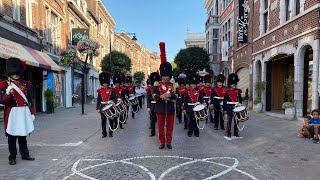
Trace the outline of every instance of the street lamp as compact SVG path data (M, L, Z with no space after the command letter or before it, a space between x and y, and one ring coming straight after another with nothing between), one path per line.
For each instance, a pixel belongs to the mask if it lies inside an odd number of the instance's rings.
M110 67L110 73L112 69L112 55L111 54L112 50L112 46L116 40L120 37L122 33L121 32L117 38L116 37L112 44L111 40L111 36L109 39L110 39L110 45L109 50L110 52L109 53ZM134 36L130 39L134 41L135 41L139 40L136 38L136 33L125 33L128 35L132 35Z

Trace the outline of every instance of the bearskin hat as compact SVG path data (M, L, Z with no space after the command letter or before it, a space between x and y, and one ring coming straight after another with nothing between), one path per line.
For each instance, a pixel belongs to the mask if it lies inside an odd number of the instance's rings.
M6 69L7 75L18 74L22 75L26 68L26 62L24 61L19 60L21 59L15 58L9 58L8 60L7 58L6 65Z
M238 75L234 73L233 73L229 75L228 80L228 86L232 85L233 84L237 85L239 80Z
M161 76L169 76L171 79L172 75L172 67L170 63L168 62L165 63L160 65L160 72Z
M127 82L125 83L132 83L132 77L131 76L127 76L125 81Z
M179 85L186 84L186 83L185 79L187 78L179 78L178 81Z
M204 76L199 76L199 83L203 83L204 79Z
M149 77L150 81L150 83L153 87L155 85L153 84L157 81L160 81L160 77L158 73L156 72L154 72L150 74L150 79Z
M99 80L101 85L106 84L104 83L110 84L110 73L106 72L101 72L99 75Z
M189 75L188 78L188 83L191 84L198 84L199 82L199 76L197 74L193 73Z
M113 77L113 84L119 83L120 85L121 81L121 76L118 74L114 74Z
M225 76L222 74L218 74L217 77L217 82L219 82L224 83L225 81Z
M211 83L211 76L208 74L204 76L204 83Z

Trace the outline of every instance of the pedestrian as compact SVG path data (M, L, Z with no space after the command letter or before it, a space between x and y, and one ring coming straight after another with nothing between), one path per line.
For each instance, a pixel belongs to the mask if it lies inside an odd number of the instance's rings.
M162 41L160 44L161 55L160 56L161 58L160 73L162 81L159 84L159 86L153 88L153 97L156 101L155 113L157 113L158 131L160 144L159 149L164 149L166 143L167 144L167 148L172 149L172 136L174 125L174 119L175 105L176 95L174 94L174 90L173 85L169 82L172 76L172 67L170 63L166 62L165 49L165 45ZM166 133L165 130L165 124L166 126Z
M239 106L241 106L242 102L241 94L241 90L236 88L237 85L239 80L238 75L234 73L233 73L229 75L228 80L228 85L229 89L226 92L226 96L225 94L223 104L227 111L228 121L227 120L226 136L230 138L231 136L231 129L232 121L234 121L234 132L234 136L239 137L237 124L236 120L234 120L233 115L233 111L234 107Z
M216 87L214 87L210 96L211 108L215 109L214 110L214 126L215 130L219 130L218 129L219 124L221 128L223 130L225 130L224 124L223 109L222 105L223 103L224 96L226 95L227 89L225 86L223 86L225 80L225 76L223 74L219 74L218 76L217 74L217 83Z
M139 104L140 109L142 109L143 101L143 95L145 92L144 88L142 88L140 83L137 83L135 90L136 94L138 98Z
M8 80L0 82L0 103L5 105L4 115L5 125L5 133L8 138L8 144L10 156L9 157L9 165L16 165L16 156L17 154L16 141L18 138L19 149L23 160L27 160L32 161L36 159L30 156L27 144L27 135L31 133L34 129L34 125L33 122L35 118L35 112L31 96L31 89L32 91L31 82L23 80L23 74L26 68L26 62L21 60L17 58L9 58L6 62L6 71L8 76Z
M184 113L187 113L187 117L189 121L189 125L188 136L191 137L193 133L196 137L199 137L199 130L196 119L195 118L193 109L196 105L205 103L204 102L203 97L203 93L201 93L201 91L197 89L197 85L199 82L199 77L197 74L193 73L188 76L188 82L190 86L190 90L185 93L184 98Z
M106 127L107 123L107 118L102 112L103 108L107 106L111 102L113 106L115 105L116 101L116 96L114 91L109 87L110 85L110 73L106 72L103 72L99 74L99 80L102 87L98 89L97 90L98 95L97 102L96 110L101 114L102 137L103 138L107 137ZM116 128L116 118L112 119L112 118L109 119L109 137L113 137L113 130L117 129Z
M160 79L160 77L158 73L156 72L154 72L150 74L149 81L150 85L147 89L147 109L149 113L150 121L150 126L151 132L150 137L155 136L155 126L157 119L156 113L155 110L156 101L154 100L152 96L153 92L153 88L154 86L158 86L159 83L158 82Z

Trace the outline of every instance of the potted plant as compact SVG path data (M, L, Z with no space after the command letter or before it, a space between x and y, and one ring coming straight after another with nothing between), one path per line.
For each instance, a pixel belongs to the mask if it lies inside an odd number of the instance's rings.
M46 110L47 114L50 114L54 112L54 98L53 91L51 89L47 89L45 92L46 104Z
M87 102L90 103L94 104L94 99L95 99L93 95L91 94L87 94Z
M74 107L78 107L81 105L79 103L80 99L79 95L75 94L72 95L73 105Z
M263 105L261 101L261 95L263 91L264 91L266 86L266 82L264 81L260 81L256 82L254 89L255 87L255 91L257 96L255 100L254 101L254 108L255 112L259 113L262 112Z
M248 87L245 92L245 96L243 97L242 98L242 102L243 106L246 106L247 108L248 104L249 96L249 92Z
M286 102L285 101L282 105L282 108L285 109L285 116L283 116L283 119L288 120L294 120L296 116L295 104L293 103L294 97L294 78L290 75L285 81L285 85L284 83L285 88Z

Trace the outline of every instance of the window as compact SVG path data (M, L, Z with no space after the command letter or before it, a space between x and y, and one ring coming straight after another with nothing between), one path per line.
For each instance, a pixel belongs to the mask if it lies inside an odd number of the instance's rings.
M263 0L259 1L261 2L261 7L262 11L260 17L260 34L265 33L268 31L268 9L269 3L268 5L268 0Z
M219 7L218 0L216 0L215 6L216 10L215 15L218 15L219 9Z
M264 33L268 31L268 12L267 12L263 15L264 19Z
M101 55L100 53L101 58L102 60L105 54L105 49L103 45L99 45L101 46Z
M84 0L83 2L83 11L86 16L87 13L87 4Z
M81 6L81 0L77 0L77 4L80 8Z
M296 15L300 14L300 12L302 12L304 8L304 0L295 0L296 10Z
M55 54L59 54L58 53L60 49L60 44L61 22L57 15L51 12L51 17L50 21L51 25L51 37L50 41L52 45L52 47L51 52Z
M229 18L228 22L227 20L223 26L223 35L222 33L223 38L222 36L223 41L227 41L228 43L228 47L232 46L231 45L231 38L230 40L231 36L231 21Z
M32 0L26 0L26 25L31 28L32 28Z
M100 34L103 35L104 29L104 23L100 17L99 31Z
M291 16L292 18L292 0L286 0L285 3L286 18L286 21L290 19Z
M14 19L20 22L20 0L12 0L12 9L13 19Z

